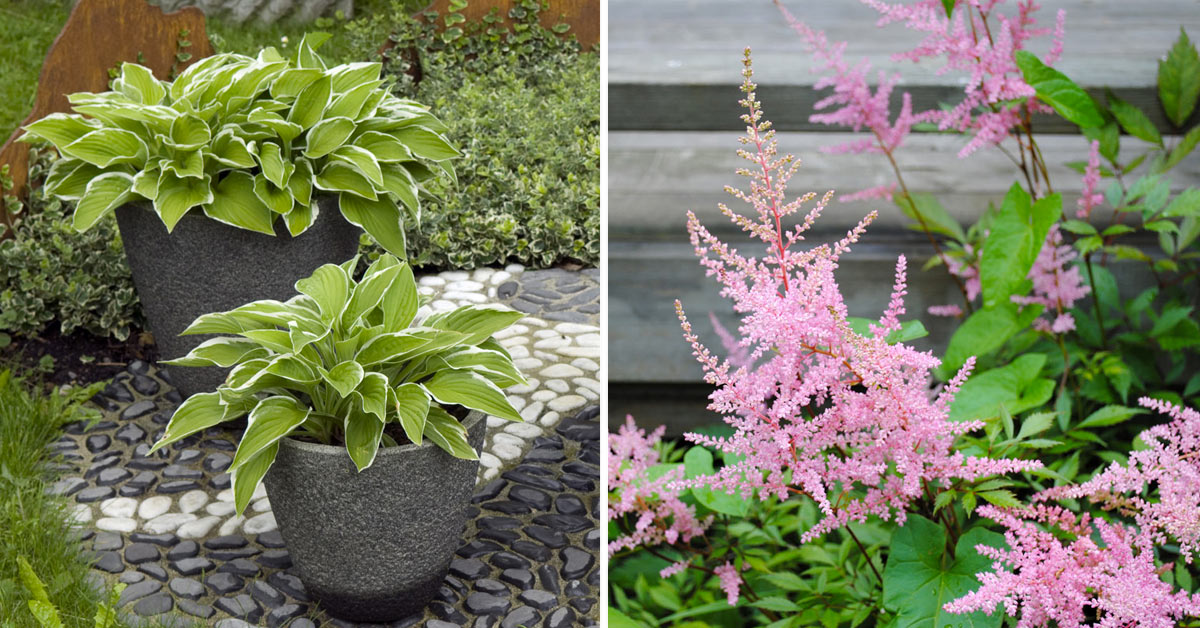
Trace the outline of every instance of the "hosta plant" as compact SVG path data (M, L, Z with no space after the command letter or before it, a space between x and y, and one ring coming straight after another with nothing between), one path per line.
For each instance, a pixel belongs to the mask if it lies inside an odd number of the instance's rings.
M354 63L328 67L314 49L326 38L308 35L288 59L271 47L252 57L230 53L208 57L190 66L171 83L157 80L146 67L125 62L110 92L70 94L74 114L54 113L25 127L27 141L50 141L63 155L45 182L49 193L77 203L73 222L76 229L86 230L122 204L147 200L170 232L188 211L198 207L210 218L237 227L273 235L276 220L281 216L293 237L305 231L317 217L316 197L323 192L337 195L342 214L394 254L403 255L405 246L403 207L410 220L419 221L420 196L440 173L454 179L450 160L460 155L442 135L447 128L420 104L393 96L380 78L380 63Z
M300 294L285 302L264 299L227 311L200 316L184 334L231 334L207 340L184 357L166 363L175 366L233 366L225 382L216 391L193 395L178 407L153 451L220 423L248 415L248 423L230 467L237 508L240 513L273 462L282 437L295 436L330 445L343 445L359 471L370 467L380 447L422 442L426 438L455 457L476 460L477 454L468 443L465 429L451 410L456 406L515 421L522 420L501 389L526 382L507 352L491 335L520 320L521 313L492 305L472 305L430 315L412 327L421 302L410 265L383 254L357 282L351 277L357 258L340 265L326 264L295 284Z

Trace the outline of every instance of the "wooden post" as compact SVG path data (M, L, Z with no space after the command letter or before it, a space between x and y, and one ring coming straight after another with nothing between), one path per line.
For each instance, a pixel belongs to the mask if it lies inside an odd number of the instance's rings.
M33 109L21 127L54 112L71 112L67 97L72 92L108 92L109 70L127 61L139 63L151 69L158 78L167 79L196 60L214 54L206 33L204 14L197 8L188 8L168 14L142 0L79 0L47 54L40 73ZM29 145L16 140L23 132L19 127L0 149L0 165L7 164L14 182L13 189L4 192L23 198L27 182ZM0 206L0 220L11 225L10 219ZM191 56L181 61L181 55Z

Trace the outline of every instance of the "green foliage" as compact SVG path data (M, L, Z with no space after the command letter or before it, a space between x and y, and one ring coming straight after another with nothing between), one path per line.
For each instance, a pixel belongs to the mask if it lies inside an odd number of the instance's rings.
M49 47L65 23L74 2L70 0L10 0L0 4L0 138L7 139L31 110L39 72Z
M18 558L20 578L22 583L29 592L30 598L27 602L30 612L43 628L60 628L64 626L59 610L47 594L44 584L34 571L29 562L23 556ZM119 583L110 591L108 600L99 604L93 622L94 628L111 628L116 625L117 617L116 607L121 593L127 585Z
M1067 76L1055 69L1045 65L1034 53L1022 50L1015 53L1017 65L1021 69L1024 80L1035 89L1038 98L1052 107L1064 118L1084 128L1101 126L1104 122L1091 97L1079 86Z
M1200 95L1200 55L1181 26L1179 37L1167 54L1166 58L1158 62L1158 84L1160 100L1168 117L1176 127L1181 127L1193 111Z
M401 12L367 18L347 27L348 37L361 41L359 53L369 55L379 48L380 34L390 34L397 47L386 61L385 72L395 79L395 93L429 103L434 114L447 121L447 137L465 153L457 163L459 185L442 199L433 200L418 233L410 234L413 264L446 268L465 268L514 262L542 268L570 259L593 265L599 263L599 61L597 53L580 53L577 44L538 24L539 3L525 0L511 11L512 29L499 26L495 15L480 23L460 22L461 14L424 15L422 20L409 19ZM437 19L456 24L444 33L433 28Z
M409 442L421 444L425 438L457 458L478 459L460 422L445 409L455 405L513 421L523 420L500 389L526 382L507 352L491 336L521 319L521 313L496 306L467 306L429 316L417 327L410 327L420 306L415 279L409 265L387 254L378 258L358 282L351 277L357 258L340 265L326 264L295 284L301 294L287 301L255 301L230 311L202 315L183 334L235 334L208 339L184 357L166 363L176 366L217 366L234 368L216 392L193 395L180 405L153 451L204 429L249 414L248 425L230 466L237 509L241 513L277 455L280 440L290 434L305 435L326 444L343 443L359 471L371 466L380 446L398 444L385 430L390 423L398 424Z
M316 218L316 191L338 194L342 214L394 254L405 255L403 206L410 222L420 221L420 194L429 194L439 172L454 178L449 161L459 155L441 135L446 127L417 103L390 95L379 76L381 64L361 63L328 67L315 50L328 36L309 35L287 59L272 47L265 48L254 58L230 53L208 57L190 66L171 83L158 80L143 66L124 62L111 92L71 94L73 114L52 114L27 126L23 140L50 142L64 155L46 179L48 193L77 202L73 226L83 232L119 206L139 199L148 200L169 231L193 208L200 206L208 217L233 226L273 235L276 219L282 216L292 236L302 234Z
M906 523L891 536L891 551L883 576L884 606L899 615L894 626L901 628L995 628L1001 625L1001 613L986 614L981 611L965 615L951 614L942 609L943 605L977 589L980 583L974 574L989 571L992 561L976 552L976 545L1004 547L1003 535L980 527L971 528L959 538L952 555L946 551L946 535L943 527L919 515L910 515Z
M98 391L99 386L63 391L46 392L34 382L13 375L12 371L0 370L0 617L6 626L31 627L53 625L55 615L68 625L114 625L104 608L115 600L97 593L89 582L90 568L68 522L70 505L63 498L47 493L47 485L55 479L46 469L54 457L49 445L62 435L62 425L72 421L98 418L98 413L81 405ZM106 623L96 623L94 617Z
M69 227L71 206L46 194L44 187L36 185L52 162L48 153L34 152L29 177L33 182L26 203L9 205L14 222L10 238L0 241L0 331L23 336L35 336L56 320L64 335L81 328L97 336L124 340L144 322L116 226L109 220L82 234Z

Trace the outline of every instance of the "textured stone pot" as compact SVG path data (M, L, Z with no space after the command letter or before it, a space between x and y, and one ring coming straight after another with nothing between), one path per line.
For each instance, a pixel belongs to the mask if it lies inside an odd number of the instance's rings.
M138 295L163 359L180 358L211 335L178 336L201 314L232 309L251 301L266 299L286 300L296 294L294 283L325 263L341 263L355 256L361 230L343 219L334 196L319 198L319 216L310 229L294 239L287 231L282 220L277 220L275 237L222 224L205 216L198 207L187 214L170 234L148 203L130 204L116 209L118 224ZM225 379L225 368L170 368L171 381L184 396L213 390Z
M276 460L265 479L268 496L282 536L307 591L330 614L350 621L383 622L405 618L424 609L442 584L466 523L466 512L475 481L479 462L456 459L427 440L423 444L381 448L372 466L358 473L344 448L286 439L282 441ZM463 421L471 446L478 451L482 446L486 425L484 414L474 411Z

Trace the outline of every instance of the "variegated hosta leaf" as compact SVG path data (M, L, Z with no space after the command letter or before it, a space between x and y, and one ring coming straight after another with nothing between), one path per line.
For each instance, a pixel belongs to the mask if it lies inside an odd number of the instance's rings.
M304 155L310 158L317 158L325 156L340 147L348 140L355 129L354 121L346 117L335 117L322 120L314 125L308 132Z
M260 401L249 414L247 427L242 437L230 467L234 471L249 461L260 452L274 444L300 426L312 411L290 396L272 396Z
M150 449L151 454L167 445L182 439L190 435L218 424L226 420L225 407L221 404L220 397L216 392L195 394L186 399L175 411L162 437Z
M239 338L219 337L207 340L193 349L184 357L166 361L162 363L173 366L214 366L227 367L251 359L268 357L269 351L253 340Z
M347 360L335 366L322 376L324 381L334 388L342 398L349 396L361 383L365 375L363 366L352 360Z
M458 369L466 369L476 372L501 387L516 385L526 385L527 381L517 368L513 365L511 357L495 351L482 349L478 347L466 347L455 351L439 354L449 368Z
M385 425L383 421L376 416L351 409L347 414L344 423L344 429L347 452L359 471L366 469L372 464L377 454Z
M386 330L397 330L406 328L411 325L420 306L420 300L413 271L408 264L404 264L398 275L381 300L380 309L382 316L382 324Z
M89 228L101 219L132 198L133 176L120 172L108 172L93 179L88 184L85 192L78 202L73 219L73 227L81 232Z
M295 283L296 289L301 293L313 299L319 307L322 320L330 324L339 318L349 297L351 279L343 269L333 264L327 264L318 268L310 277L301 279Z
M379 196L378 191L367 177L351 164L343 161L329 161L314 178L314 186L319 189L331 192L345 192L351 195L370 200L376 200ZM347 195L341 193L340 197L344 201Z
M253 178L246 172L239 171L228 173L217 186L212 202L204 206L205 215L229 225L270 235L275 235L273 223L277 215L255 194Z
M50 142L60 149L88 133L97 129L98 125L96 121L90 121L83 118L62 113L53 113L24 127L26 133L30 139L36 138L45 140Z
M349 194L342 194L339 200L340 208L347 221L363 229L388 252L401 257L406 257L406 239L402 220L399 209L389 200L370 200Z
M260 451L239 468L231 471L231 480L234 493L236 513L239 515L244 512L250 501L255 490L275 460L278 452L279 444L277 442Z
M415 155L436 161L457 158L461 154L441 135L421 126L409 126L397 130L392 134L408 147Z
M406 435L413 444L421 445L426 421L430 406L430 399L428 393L417 384L405 383L390 391L388 398Z
M438 372L425 382L421 384L438 403L450 405L456 404L501 418L513 421L523 421L522 417L508 401L501 389L484 377L468 371L451 370Z
M377 306L401 269L400 265L396 265L389 268L378 268L375 273L371 273L356 285L342 315L342 327L348 329L364 315Z
M524 316L520 313L498 304L464 306L447 312L432 315L423 322L423 326L460 332L469 335L465 343L474 345L484 341L495 333L510 326Z
M198 178L188 177L181 177L170 171L163 171L160 176L154 205L169 233L188 211L197 206L211 203L214 196L209 177Z
M478 454L468 443L466 430L458 420L440 407L431 406L426 419L425 435L437 445L455 457L468 460L478 460Z
M66 200L76 200L83 196L89 183L106 171L79 159L63 158L54 163L44 183L44 188L47 193Z
M388 404L389 381L387 377L377 372L365 373L362 380L353 393L360 409L364 412L375 416L382 424L386 419Z

